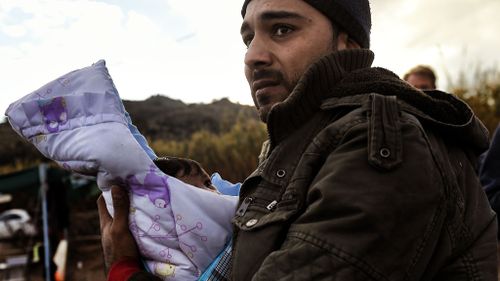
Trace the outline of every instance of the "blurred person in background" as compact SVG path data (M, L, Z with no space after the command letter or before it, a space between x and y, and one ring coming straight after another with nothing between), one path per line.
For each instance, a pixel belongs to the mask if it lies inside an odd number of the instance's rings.
M416 88L422 90L432 90L436 89L436 81L437 79L434 71L431 67L423 65L418 65L407 72L404 76L403 80L404 80Z

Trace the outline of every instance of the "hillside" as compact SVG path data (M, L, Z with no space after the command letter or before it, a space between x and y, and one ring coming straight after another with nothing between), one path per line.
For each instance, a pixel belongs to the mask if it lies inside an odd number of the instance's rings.
M221 134L227 132L235 125L238 120L258 119L256 112L252 106L247 106L233 103L226 99L216 100L209 104L186 104L179 100L175 100L161 95L155 95L143 101L124 101L125 107L130 114L133 121L144 135L151 141L163 140L167 141L171 140L180 141L189 139L193 133L200 131L205 131L217 134ZM40 160L42 157L33 146L22 140L10 127L9 123L0 123L0 166L28 163Z
M209 104L186 104L179 100L174 100L164 96L157 95L149 98L144 101L125 101L124 103L127 110L130 114L133 121L143 134L152 140L183 140L189 138L194 132L205 130L217 134L223 133L229 131L234 124L239 120L253 119L258 120L256 112L252 106L246 106L233 103L226 99L217 100Z

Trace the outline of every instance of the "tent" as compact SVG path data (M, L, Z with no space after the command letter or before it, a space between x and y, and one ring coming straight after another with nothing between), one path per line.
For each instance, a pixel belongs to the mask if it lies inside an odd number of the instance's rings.
M41 208L43 227L43 236L45 252L45 280L54 280L50 274L50 258L51 248L49 236L49 219L60 219L61 215L67 217L68 211L66 210L53 212L49 212L47 196L48 192L52 194L51 199L56 202L55 206L67 206L69 202L73 202L79 198L85 198L89 196L94 196L100 192L97 187L94 181L87 178L79 177L64 170L44 164L40 165L10 174L0 175L0 195L10 195L10 198L15 198L19 196L39 197ZM60 218L50 218L55 216Z
M24 170L4 175L0 175L0 194L14 194L22 192L34 195L39 193L40 183L40 166L35 166ZM67 191L68 200L78 200L78 198L99 194L100 192L93 180L87 177L82 177L71 173L56 167L46 166L47 179L49 184L55 180L61 180L66 183L68 188Z

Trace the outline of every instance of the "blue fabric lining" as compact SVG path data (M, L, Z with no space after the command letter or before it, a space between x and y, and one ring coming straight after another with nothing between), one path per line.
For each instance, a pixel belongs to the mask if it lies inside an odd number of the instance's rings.
M238 196L241 187L241 183L238 183L234 184L226 180L222 179L222 177L217 172L212 174L211 178L212 184L216 187L219 192L225 195L236 196Z

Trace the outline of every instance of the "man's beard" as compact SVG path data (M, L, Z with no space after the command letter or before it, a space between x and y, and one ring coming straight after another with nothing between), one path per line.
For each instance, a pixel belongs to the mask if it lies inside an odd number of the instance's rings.
M293 81L287 81L284 76L283 73L277 70L271 69L263 69L255 72L253 78L254 80L267 79L273 81L282 86L286 89L287 93L286 97L288 97L295 87L297 83L299 78L297 74L296 76L298 77L294 77ZM255 104L257 108L258 110L260 106L256 100Z
M287 80L282 72L278 70L265 68L260 70L255 71L253 74L253 80L255 81L261 79L268 79L276 82L280 85L284 87L286 91L285 97L281 100L273 105L274 106L288 99L299 82L304 74L308 71L311 66L318 62L322 58L338 51L337 44L338 40L338 36L334 36L334 40L330 43L332 43L325 52L315 58L302 73L292 73L288 80ZM254 100L256 108L259 112L260 119L265 123L267 123L267 118L272 108L266 110L262 110L258 100ZM267 101L261 101L263 104L267 103ZM255 97L255 92L251 94Z
M308 69L310 67L318 61L325 56L330 55L330 54L338 51L337 44L338 36L334 36L332 43L329 47L329 52L325 52L323 55L319 56L305 69L303 73L292 73L290 79L286 80L282 72L278 70L272 69L267 69L267 68L255 71L253 75L253 79L254 81L262 79L267 79L275 81L281 85L286 89L287 93L286 97L288 98L292 92L295 88L301 78ZM260 109L257 100L255 103L257 109Z

